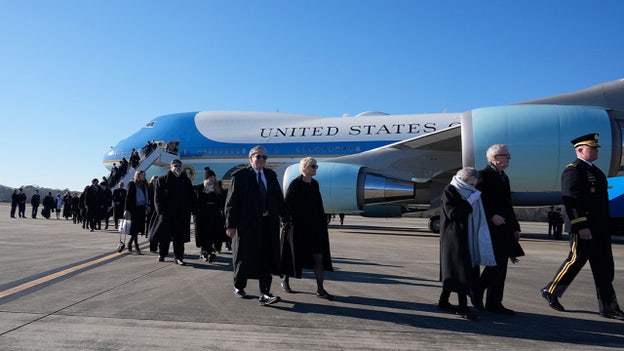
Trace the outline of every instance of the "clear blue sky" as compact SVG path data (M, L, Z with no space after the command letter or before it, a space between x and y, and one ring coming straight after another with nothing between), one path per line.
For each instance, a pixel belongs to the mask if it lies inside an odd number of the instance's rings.
M375 110L394 114L409 113L461 112L478 107L500 105L572 91L624 77L624 1L532 0L513 1L325 0L190 1L128 0L0 0L0 112L2 169L0 185L15 187L31 185L82 190L92 178L107 174L100 161L108 149L158 115L199 110L232 110L275 111L332 116Z

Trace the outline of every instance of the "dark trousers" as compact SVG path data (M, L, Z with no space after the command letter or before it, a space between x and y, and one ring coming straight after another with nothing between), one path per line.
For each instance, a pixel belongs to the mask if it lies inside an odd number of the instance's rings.
M259 289L261 294L269 294L272 282L271 267L271 261L273 256L271 242L270 218L267 216L263 218L263 224L262 235L268 239L263 240L264 245L261 249L263 254L261 272L258 276L259 284ZM238 289L244 289L247 285L247 278L245 278L234 276L234 286Z
M130 237L127 245L128 251L132 251L134 242L136 249L136 251L140 253L140 249L138 241L138 234L134 233L136 234L131 234L129 235Z
M551 282L546 285L545 289L552 294L561 297L570 285L583 266L589 261L595 284L599 305L599 311L611 310L617 306L615 291L612 284L614 277L614 264L610 236L596 237L590 240L584 240L580 238L578 234L572 234L570 239L571 249L568 256L559 269Z
M487 293L485 303L485 307L495 309L498 307L502 306L502 303L508 263L508 257L496 257L496 266L486 266L480 274L479 266L476 266L473 271L473 290L479 292L484 292L487 288Z
M173 240L173 249L174 258L181 260L183 260L184 256L184 242L176 241L178 240ZM159 240L159 253L160 257L166 257L169 252L170 243L172 240L168 239Z
M88 209L87 212L89 227L92 230L96 229L97 224L99 221L99 210L100 209L97 208L93 209Z
M38 206L34 206L33 205L31 214L32 218L37 218Z
M171 235L164 235L158 238L159 246L159 253L160 257L165 257L168 255L169 251L170 242L173 241L173 249L174 257L180 260L184 260L184 245L185 243L183 239L176 238L175 234L186 229L182 227L184 226L185 221L172 218L167 223L168 228L165 232L171 233Z

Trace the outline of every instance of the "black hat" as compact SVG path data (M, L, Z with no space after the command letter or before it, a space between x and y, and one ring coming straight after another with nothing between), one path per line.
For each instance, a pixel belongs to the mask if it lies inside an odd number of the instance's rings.
M599 143L598 142L599 134L597 133L589 133L591 134L584 135L576 138L572 140L571 141L575 148L579 146L586 145L592 147L600 147Z
M205 167L204 170L204 179L207 179L212 176L216 176L215 172L210 169L210 167Z

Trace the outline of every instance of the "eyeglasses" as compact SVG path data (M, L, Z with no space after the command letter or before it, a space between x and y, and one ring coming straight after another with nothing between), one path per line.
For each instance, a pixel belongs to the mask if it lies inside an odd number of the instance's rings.
M316 165L309 165L308 167L315 169L319 168L318 167L318 165L314 164Z
M494 155L497 157L502 157L511 158L511 154L509 153L505 154L500 154Z
M260 155L256 154L255 156L254 154L255 159L261 159L265 160L269 157L265 155Z

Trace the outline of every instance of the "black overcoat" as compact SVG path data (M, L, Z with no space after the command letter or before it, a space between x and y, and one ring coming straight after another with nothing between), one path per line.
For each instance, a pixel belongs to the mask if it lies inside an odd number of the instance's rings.
M463 294L467 294L472 282L472 266L468 243L468 221L473 209L469 202L462 197L453 185L447 185L444 190L441 199L440 234L440 278L444 288Z
M211 244L220 243L228 240L225 231L224 221L225 192L215 185L215 190L210 192L204 192L205 187L203 183L194 187L195 193L195 241L197 247L205 247Z
M517 220L512 204L510 186L507 176L503 176L496 170L489 165L479 171L479 179L476 188L482 192L481 196L491 238L493 250L496 257L496 261L499 262L503 259L513 257L519 257L524 255L523 251L515 237L514 232L520 232L520 226ZM497 214L505 218L505 224L498 226L494 225L491 221L492 217Z
M170 170L166 175L159 177L154 188L154 199L155 215L149 229L149 240L159 241L161 238L165 239L169 237L178 242L190 242L190 225L191 213L193 206L193 185L184 172L177 178ZM171 231L173 221L178 222L180 230ZM179 192L176 196L171 194L172 189L179 186Z
M301 278L303 268L310 269L314 268L313 254L322 253L324 270L333 271L331 259L327 222L327 218L324 209L318 182L312 178L310 183L305 182L301 175L291 182L287 190L285 199L288 212L291 218L292 231L283 231L281 237L282 261L282 270L285 275Z
M288 221L288 216L284 201L283 194L275 172L269 169L263 169L267 184L267 198L266 206L269 214L271 243L264 243L262 235L264 205L254 169L250 167L232 173L232 180L227 195L225 206L225 228L236 228L237 234L232 239L234 270L234 277L244 279L257 279L266 272L262 269L268 265L271 274L280 274L280 216L283 221ZM270 248L271 253L263 252L264 247Z
M130 213L131 227L131 235L137 235L139 233L146 234L146 217L149 198L149 193L147 183L145 182L140 183L146 196L146 203L142 206L137 206L137 184L133 181L128 182L128 189L125 193L124 203L119 206Z

